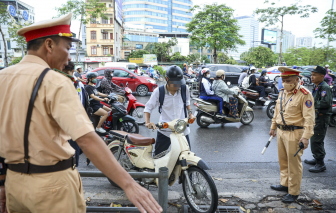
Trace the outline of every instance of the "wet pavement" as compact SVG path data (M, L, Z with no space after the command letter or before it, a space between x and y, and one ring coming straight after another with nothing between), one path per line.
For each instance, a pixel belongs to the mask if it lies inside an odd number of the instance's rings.
M219 196L227 200L226 202L219 202L219 205L234 205L242 206L245 210L250 209L250 212L312 212L317 209L317 206L310 205L313 200L317 200L323 204L318 207L324 209L319 212L335 212L336 208L336 132L336 128L329 127L325 141L325 147L327 154L325 160L327 168L326 172L314 174L308 171L309 165L303 165L303 176L300 202L289 205L284 205L280 200L284 193L274 191L269 188L271 184L278 184L280 180L276 139L273 139L265 154L261 156L261 152L269 138L268 132L272 121L266 116L266 107L253 107L255 116L253 122L249 125L245 125L238 123L211 125L207 128L200 128L196 122L190 126L191 131L190 135L191 145L191 150L208 163L212 170L209 171L210 175L215 178L215 182L218 190ZM107 204L112 202L127 203L127 200L121 191L111 186L105 178L101 179L93 178L83 178L83 184L85 193L85 197L90 197L92 203ZM176 184L169 188L169 199L171 203L178 203L183 204L183 194L181 185ZM84 162L86 158L83 154L80 158L80 163L79 170L97 170L93 165L87 167ZM144 126L140 126L140 134L156 138L156 132L145 128ZM157 110L154 110L151 117L151 122L159 122L159 114ZM310 147L304 151L302 159L312 159ZM139 102L146 103L150 96L142 97L136 96ZM155 197L157 195L157 188L149 188ZM171 212L178 212L179 210L170 204ZM196 108L192 105L193 110Z

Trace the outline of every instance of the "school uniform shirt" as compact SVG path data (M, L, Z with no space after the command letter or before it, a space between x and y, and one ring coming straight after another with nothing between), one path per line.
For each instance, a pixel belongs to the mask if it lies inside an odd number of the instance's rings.
M76 90L83 105L85 108L85 95L84 84L82 82L78 81L77 81L78 79L75 75L74 78L77 82L77 85Z
M185 119L184 106L184 105L181 94L181 89L179 89L173 96L166 88L166 86L164 86L165 90L165 94L164 101L162 107L162 111L160 117L159 122L163 123L165 122L169 122L176 119ZM159 88L156 88L153 92L149 100L146 104L145 107L144 112L151 113L155 109L157 109L160 104L159 101ZM188 87L186 87L186 106L190 106L190 95ZM171 132L170 128L169 130L163 129L165 130L157 130L161 133L168 137L170 137ZM190 132L190 130L188 126L184 132L184 135L188 135Z

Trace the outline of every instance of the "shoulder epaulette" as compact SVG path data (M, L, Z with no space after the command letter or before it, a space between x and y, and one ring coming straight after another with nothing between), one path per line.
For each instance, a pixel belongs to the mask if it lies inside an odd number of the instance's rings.
M300 88L300 90L303 94L308 95L309 94L309 90L308 92L305 88Z

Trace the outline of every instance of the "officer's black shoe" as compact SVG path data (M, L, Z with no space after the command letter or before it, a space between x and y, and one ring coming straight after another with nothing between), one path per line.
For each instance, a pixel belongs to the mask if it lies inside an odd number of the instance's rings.
M298 197L298 195L294 195L288 194L284 196L282 200L282 202L287 203L291 203L296 201Z
M326 167L323 160L318 160L315 166L309 169L309 172L317 173L322 172L326 170Z
M305 159L307 160L304 160L304 163L311 165L316 165L316 159L309 160Z
M280 185L271 185L271 189L278 191L283 191L288 192L288 187L287 187Z

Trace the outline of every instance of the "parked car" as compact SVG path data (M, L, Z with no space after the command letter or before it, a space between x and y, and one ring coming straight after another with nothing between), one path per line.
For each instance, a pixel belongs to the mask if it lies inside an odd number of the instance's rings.
M114 75L112 79L112 82L120 86L121 84L126 85L126 82L128 82L128 86L132 91L136 91L140 96L146 96L149 92L153 92L153 91L157 86L156 81L149 77L144 76L140 76L125 68L121 67L101 67L91 71L93 72L97 72L98 76L97 78L98 80L103 78L104 76L104 72L107 68L110 69L114 70ZM81 76L85 79L86 79L86 74L85 74Z

